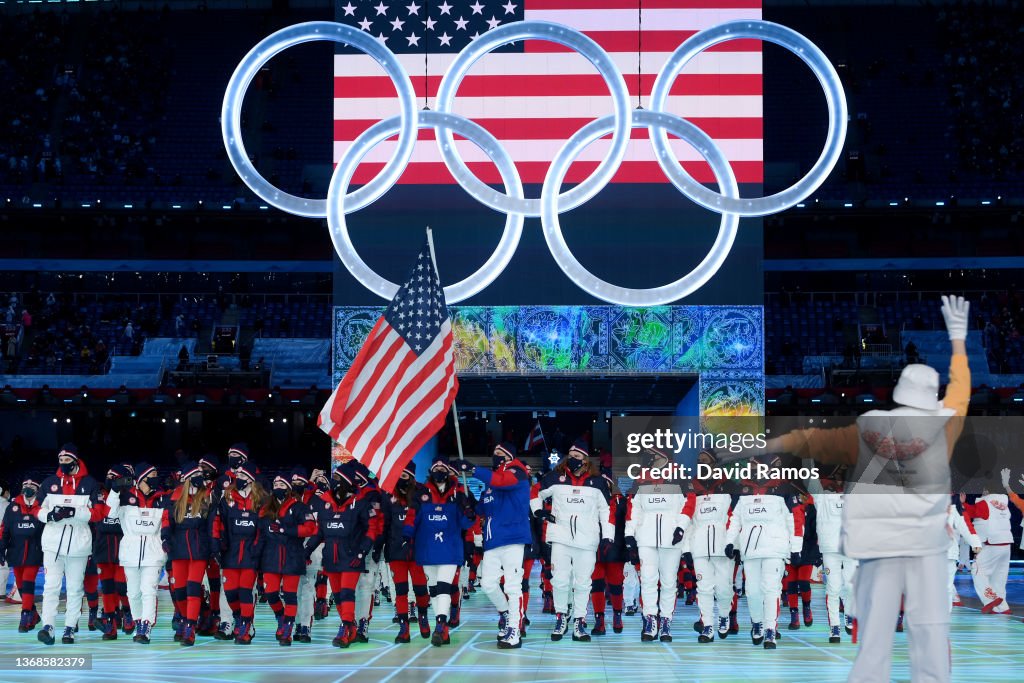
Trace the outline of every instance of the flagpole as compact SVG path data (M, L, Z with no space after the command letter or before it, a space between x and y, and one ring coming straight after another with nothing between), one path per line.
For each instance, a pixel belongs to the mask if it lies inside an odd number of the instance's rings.
M452 400L452 411L457 443L457 447L460 460L464 459L463 445L461 439L461 432L457 410L456 401ZM439 274L432 235L432 229L427 225L426 230L428 243L432 261L439 281ZM461 473L463 486L468 492L468 488L465 473ZM448 302L445 302L446 307Z

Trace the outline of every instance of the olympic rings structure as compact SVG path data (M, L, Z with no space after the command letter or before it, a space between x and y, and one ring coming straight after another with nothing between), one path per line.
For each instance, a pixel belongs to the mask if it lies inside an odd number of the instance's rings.
M269 205L296 216L326 218L336 252L351 274L369 290L390 301L399 287L373 271L356 251L348 233L346 215L372 204L395 185L411 159L418 129L434 129L442 159L458 184L481 204L506 215L504 231L495 251L480 268L462 281L444 287L447 303L453 304L476 295L494 281L507 266L516 251L526 217L540 217L546 243L561 270L588 294L611 303L633 306L665 305L690 295L711 279L727 258L737 233L740 217L763 216L783 211L806 199L825 181L839 159L847 130L847 104L842 84L831 62L810 40L790 28L767 21L744 20L728 22L695 33L674 51L656 77L648 109L631 110L625 78L602 47L582 33L562 24L534 20L510 23L483 33L458 54L443 76L437 95L436 111L417 111L411 78L394 54L376 38L357 28L334 22L305 22L281 29L258 43L241 61L228 82L221 113L222 133L229 160L244 183ZM773 195L757 198L741 198L734 174L722 150L695 124L664 110L672 84L686 65L698 54L720 43L738 39L756 39L774 43L792 52L810 68L823 88L828 110L828 134L821 154L811 169L792 186ZM301 198L277 188L260 175L248 157L242 140L241 112L244 95L254 76L273 56L290 47L315 40L347 44L371 56L394 82L399 99L399 115L374 124L353 142L334 169L326 199ZM632 128L648 128L656 159L672 186L695 203L722 216L719 233L707 256L687 275L667 285L645 289L621 287L595 277L574 257L562 234L558 215L588 202L608 184L624 158ZM507 149L490 132L454 111L458 87L473 65L489 52L507 43L529 39L546 40L572 49L588 60L607 83L613 104L612 114L587 124L567 140L551 162L539 198L527 198L517 169ZM482 182L471 172L453 142L456 133L479 147L497 166L505 188L504 194ZM584 148L609 133L613 139L603 160L588 178L563 194L560 187L570 166ZM692 145L710 165L721 191L715 192L690 177L669 147L670 133ZM358 164L373 147L398 133L398 143L388 163L370 182L349 193L349 187Z

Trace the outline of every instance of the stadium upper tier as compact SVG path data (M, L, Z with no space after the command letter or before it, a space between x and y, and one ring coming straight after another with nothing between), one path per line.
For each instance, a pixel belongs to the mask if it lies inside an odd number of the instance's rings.
M260 204L238 181L224 155L218 118L223 90L235 65L254 43L281 25L312 19L328 19L323 10L276 13L236 10L125 12L100 8L62 15L55 12L5 15L0 25L0 93L7 113L0 131L0 191L14 202L47 204L58 198L67 206L96 201L170 205L176 202L230 204L238 198L254 208ZM1019 114L1024 85L1018 66L1024 57L1016 31L1024 22L1024 7L957 6L951 7L812 7L765 7L765 18L791 26L814 40L835 63L849 98L851 122L844 158L816 198L857 201L866 199L1018 196L1024 173L1024 119ZM332 124L331 46L311 43L275 57L250 87L243 123L247 148L261 172L288 192L323 196L331 164ZM764 132L767 187L779 190L811 166L823 140L824 102L811 74L787 52L769 45L764 52Z

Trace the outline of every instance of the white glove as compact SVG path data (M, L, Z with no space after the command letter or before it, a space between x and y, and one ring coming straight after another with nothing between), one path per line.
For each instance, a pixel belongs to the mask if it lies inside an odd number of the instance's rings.
M1005 468L1001 470L1001 479L1003 486L1004 490L1010 490L1010 474L1011 472L1009 468Z
M968 316L970 304L963 297L955 296L944 296L941 297L942 301L941 311L945 321L950 340L966 340L968 325Z

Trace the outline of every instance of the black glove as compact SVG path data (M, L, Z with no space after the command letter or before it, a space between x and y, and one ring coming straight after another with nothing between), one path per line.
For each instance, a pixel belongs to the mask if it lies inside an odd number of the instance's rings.
M614 541L606 538L602 538L598 549L597 558L599 562L608 562L610 557L614 550Z
M118 492L119 499L119 503L121 506L125 506L129 505L131 495L128 490L123 490Z
M403 538L399 547L399 556L403 558L406 561L412 561L414 556L414 547L411 539L402 537Z
M689 551L683 554L684 561L690 568L694 568L694 560L692 555Z
M47 516L47 522L54 522L64 520L67 516L64 511L68 508L61 506L57 506L50 510Z
M815 560L814 565L815 567L819 567L819 568L823 566L823 558L820 556Z
M632 536L627 536L625 539L625 546L629 555L629 562L635 565L638 565L640 561L636 539Z
M472 471L476 468L472 463L467 460L463 459L457 459L451 462L452 467L457 471L463 473L467 473Z
M680 543L684 536L684 530L680 527L676 527L673 532L672 545L676 545Z
M539 544L539 549L541 558L546 564L550 565L551 562L552 546L550 543L543 542Z
M163 552L167 555L171 555L171 543L167 540L163 540L161 545Z
M282 526L277 520L269 524L269 530L271 533L280 534L284 532L284 530Z
M547 521L551 523L555 523L556 519L553 514L549 511L548 511L543 508L541 508L534 513L534 518L540 521Z
M797 552L790 553L790 558L789 563L794 566L800 565L801 561L801 553Z
M132 486L132 480L126 477L122 477L115 480L112 487L114 491L120 493L129 490Z
M357 569L363 566L364 559L364 555L361 551L350 561L349 566L354 569Z
M725 556L734 559L738 559L738 550L733 548L735 547L731 544L726 545L724 550Z

